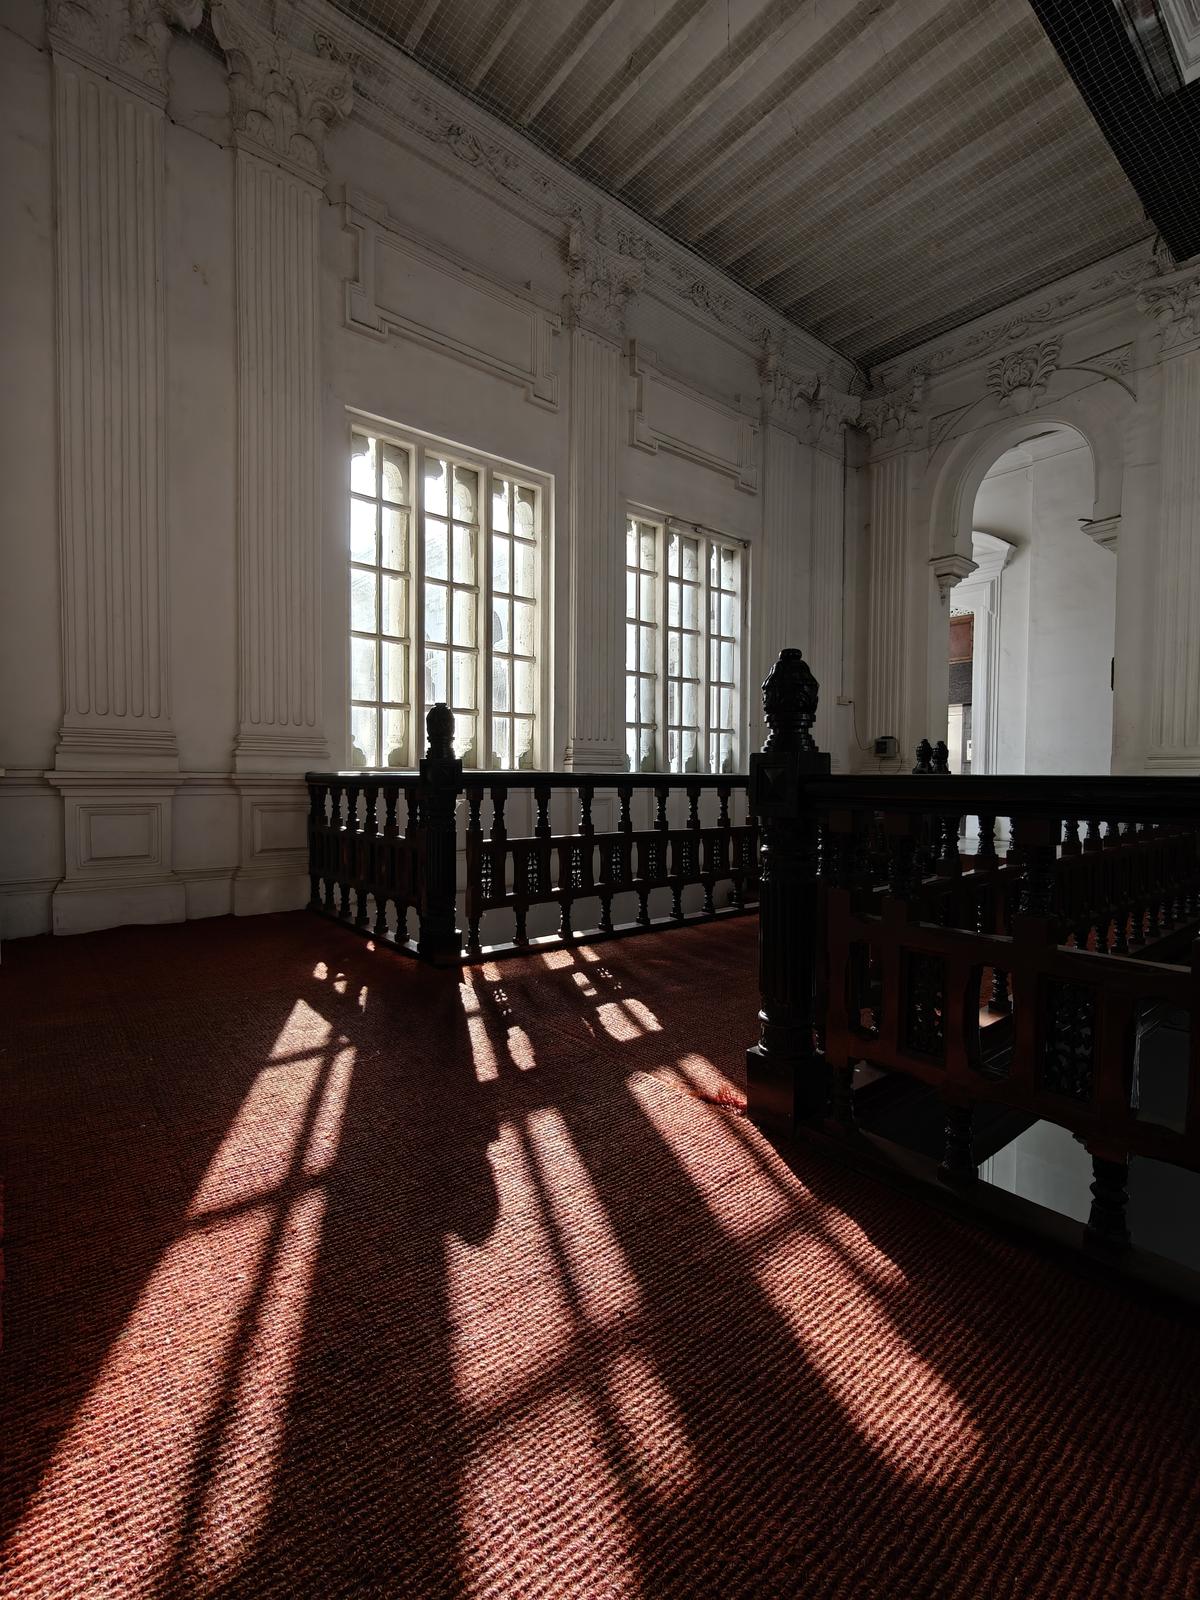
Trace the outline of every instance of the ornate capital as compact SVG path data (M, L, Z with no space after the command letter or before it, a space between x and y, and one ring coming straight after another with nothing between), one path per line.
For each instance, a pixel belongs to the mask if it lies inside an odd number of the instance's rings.
M1109 517L1081 522L1082 531L1099 547L1115 555L1118 547L1121 517L1119 513Z
M625 331L625 320L629 303L641 291L645 269L641 260L609 249L587 236L581 223L574 221L570 224L565 250L570 279L568 295L571 320L592 327L601 332L620 335Z
M1194 266L1183 271L1167 274L1143 284L1138 299L1139 310L1151 317L1159 326L1161 349L1165 352L1182 348L1200 338L1200 267Z
M953 587L977 570L977 563L970 558L957 554L932 557L929 564L937 584L941 603L945 604Z
M190 31L198 25L203 13L203 0L49 0L48 34L53 48L114 73L129 86L150 91L165 98L168 86L166 60L172 26Z
M861 402L859 421L874 445L889 448L909 447L917 444L922 421L921 403L923 399L926 377L924 371L917 369L910 374L909 381L896 389L865 397Z
M241 0L214 0L211 12L213 29L228 62L233 123L237 142L270 159L279 161L309 181L320 180L323 173L323 140L330 125L350 115L353 99L351 72L347 65L298 49L251 17Z
M1057 335L1008 353L991 363L986 375L988 389L1001 403L1021 415L1030 411L1039 403L1054 372L1058 369L1062 343L1061 337Z

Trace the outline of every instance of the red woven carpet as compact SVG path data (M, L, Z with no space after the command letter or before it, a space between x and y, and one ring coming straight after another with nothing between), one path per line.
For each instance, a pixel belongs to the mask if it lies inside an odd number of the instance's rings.
M755 1027L752 923L687 930L450 976L432 975L304 914L10 944L0 972L6 1255L0 1590L4 1597L345 1596L1184 1596L1200 1594L1199 1336L864 1181L805 1158L788 1167L735 1109L742 1052Z

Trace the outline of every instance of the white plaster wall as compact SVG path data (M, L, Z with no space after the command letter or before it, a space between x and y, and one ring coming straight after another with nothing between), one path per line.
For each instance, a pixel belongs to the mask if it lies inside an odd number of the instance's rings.
M1007 540L1015 548L1001 578L999 661L997 696L997 771L1001 773L1025 773L1026 754L1030 608L1030 583L1032 567L1032 461L1027 452L1015 451L1003 458L981 485L975 503L975 522L979 530Z
M469 358L492 338L485 307L464 315L454 329L465 355L401 332L373 338L348 325L346 286L357 270L355 239L346 231L344 201L365 196L402 234L441 254L445 294L457 295L463 273L482 275L553 315L561 315L568 282L564 224L539 216L437 145L400 145L367 107L327 138L328 180L320 233L322 346L321 632L323 725L333 766L347 762L347 407L535 469L553 482L551 684L545 755L559 764L567 725L565 661L590 641L570 636L566 551L570 414L569 340L565 329L552 341L558 408L533 403L524 389ZM173 803L172 868L185 887L187 916L219 915L232 909L243 806L233 779L233 747L238 731L237 411L234 159L225 64L195 39L177 35L170 46L163 232L166 353L167 599L172 715L181 766ZM52 764L62 712L58 528L51 72L41 3L16 0L0 24L0 166L7 240L0 256L0 323L9 371L0 449L0 767L0 938L44 931L50 927L50 892L63 873L63 802L42 776ZM750 662L772 558L763 528L760 345L720 324L702 308L647 290L635 302L627 321L649 389L652 422L668 439L657 448L635 448L633 356L623 383L618 474L622 500L740 537L749 544ZM840 572L826 596L813 594L809 568L814 447L792 442L794 518L772 529L776 557L790 572L786 641L804 647L813 608L841 606ZM759 430L758 475L739 486L736 460L746 422ZM743 694L748 725L758 704L758 681L748 664ZM596 615L624 603L620 593L595 596ZM694 457L714 450L714 466Z

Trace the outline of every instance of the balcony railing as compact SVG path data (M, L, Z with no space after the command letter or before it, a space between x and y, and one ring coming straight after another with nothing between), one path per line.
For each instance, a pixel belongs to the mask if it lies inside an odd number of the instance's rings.
M945 1135L939 1179L965 1192L978 1182L972 1123L977 1107L1000 1106L1066 1128L1088 1147L1094 1168L1086 1242L1112 1251L1125 1246L1129 1157L1138 1154L1200 1172L1200 779L1188 778L957 777L922 766L922 776L834 776L811 738L818 689L799 651L784 651L763 688L769 739L751 762L750 798L763 830L760 932L761 1033L748 1055L749 1111L763 1125L790 1134L800 1123L862 1146L855 1118L854 1073L861 1063L932 1086L943 1103ZM1146 1042L1164 1015L1189 1035L1185 1070L1158 1063ZM976 846L971 855L959 847L965 818ZM995 830L1001 819L1012 842L1000 853Z
M452 754L453 717L440 705L428 714L429 749L417 772L371 771L308 773L310 907L405 953L443 964L528 949L535 914L552 914L552 926L534 941L541 948L586 936L605 937L733 914L757 904L758 829L746 806L746 774L616 774L576 772L467 772ZM510 827L513 795L528 795L531 831ZM578 927L583 907L591 905L599 912L594 929ZM502 937L483 942L485 919L500 925ZM596 826L597 801L602 801L613 826ZM622 900L633 915L625 922L613 920ZM653 916L652 896L667 903L666 915ZM465 798L465 832L460 842L459 823ZM465 929L459 926L460 883ZM418 937L409 937L410 912Z

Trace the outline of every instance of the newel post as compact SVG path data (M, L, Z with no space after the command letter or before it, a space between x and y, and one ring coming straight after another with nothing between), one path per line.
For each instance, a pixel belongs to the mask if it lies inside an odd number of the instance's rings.
M805 780L830 773L830 755L818 751L811 733L818 705L818 685L799 649L784 649L762 685L764 713L769 732L762 751L750 756L750 806L760 823L759 979L760 983L759 1042L747 1051L748 1110L755 1123L775 1133L791 1133L796 1120L824 1113L829 1095L829 1070L814 1041L814 1004L817 942L819 937L817 820Z
M456 918L457 866L457 840L455 815L462 784L462 764L453 753L454 716L446 704L438 702L427 715L428 750L420 765L420 824L423 843L421 869L418 953L434 963L456 961L461 953L461 935Z

